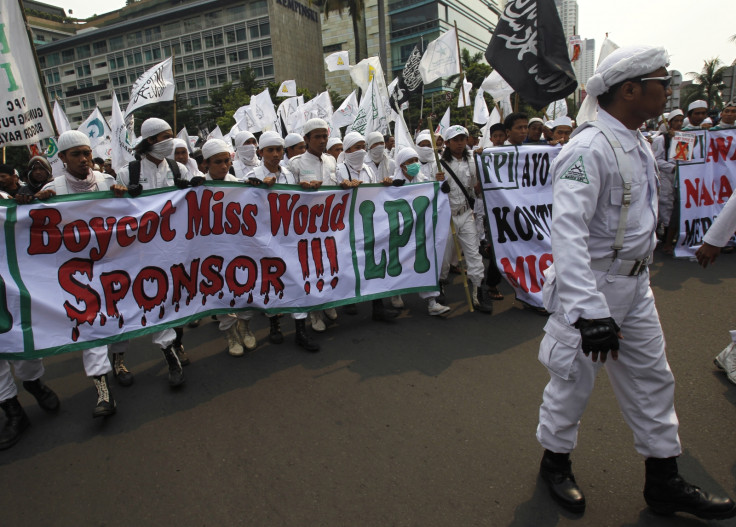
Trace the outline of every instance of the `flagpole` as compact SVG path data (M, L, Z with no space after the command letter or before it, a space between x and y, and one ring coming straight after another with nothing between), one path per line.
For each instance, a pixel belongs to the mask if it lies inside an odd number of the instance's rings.
M458 239L454 223L451 217L450 222L450 226L459 267L462 271L463 282L470 313L474 311L472 300L468 284L467 272L462 264L463 258ZM433 125L432 124L432 120L431 116L428 120L428 124L432 147L438 172L442 171L440 168L441 166L439 156L436 147L436 143Z
M30 47L33 54L35 66L42 91L43 99L47 109L47 114L52 116L50 120L53 129L54 135L58 137L58 131L55 122L53 118L53 114L46 95L46 87L44 79L41 73L40 65L36 51L25 12L22 2L22 0L18 0L19 9L23 18L24 24L29 41ZM3 162L5 162L5 151L3 148Z
M425 85L423 81L422 84L422 90L421 95L420 110L419 123L421 123L423 115L424 97L424 93ZM423 55L424 51L423 40L423 36L421 36L420 39L421 52Z
M173 111L173 130L174 134L178 134L177 123L177 90L175 74L175 50L173 44L171 48L172 54L172 75L174 83L174 88Z
M467 107L467 99L465 94L464 85L464 75L461 58L460 52L459 35L457 28L457 24L455 19L454 26L456 34L456 41L458 57L458 61L460 72L460 90L462 95L464 107ZM467 125L467 112L466 110L465 125Z

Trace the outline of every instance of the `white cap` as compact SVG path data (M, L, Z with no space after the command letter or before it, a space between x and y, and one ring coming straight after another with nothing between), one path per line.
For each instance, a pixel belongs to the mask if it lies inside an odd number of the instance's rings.
M208 140L203 146L202 149L203 158L206 160L210 158L215 155L222 153L226 153L230 154L231 150L230 146L222 139L213 138Z
M303 136L297 133L289 133L284 140L284 144L285 148L292 147L304 141Z
M684 115L683 111L679 109L676 109L672 111L667 115L667 120L668 122L678 116L684 116Z
M268 131L263 133L260 137L259 146L261 149L272 146L284 146L284 139L276 132L272 131Z
M577 116L577 120L579 124L596 119L598 97L606 92L613 86L626 80L650 73L669 64L669 57L665 49L661 47L641 46L620 47L607 56L598 66L594 74L586 84L587 96L584 101Z
M241 131L236 134L234 141L235 147L243 146L248 140L256 138L251 132L247 131Z
M536 122L542 123L544 126L544 122L541 118L537 117L534 117L530 119L529 118L528 125L530 125Z
M375 144L380 142L384 142L384 136L379 132L375 131L367 134L366 139L367 146L369 149Z
M329 126L325 120L318 118L309 119L304 125L302 131L304 136L316 129L322 129L329 130Z
M723 107L724 109L728 107L736 107L736 99L733 99L725 103Z
M141 138L147 138L154 137L163 132L171 130L171 126L165 121L159 118L152 117L144 121L141 126Z
M713 124L712 119L710 117L706 117L701 124Z
M570 117L566 116L561 116L551 122L550 128L553 129L558 126L567 126L571 128L572 128L572 120Z
M176 150L178 148L184 148L188 150L187 144L186 143L183 139L179 138L174 138L173 141L173 148L172 152Z
M342 145L343 143L342 139L338 137L331 137L328 141L326 148L326 150L328 150L338 144Z
M89 138L85 133L74 130L70 130L62 133L57 140L57 145L59 152L63 152L73 147L84 146L90 147L91 145Z
M467 129L465 127L458 125L453 125L446 129L445 133L443 138L448 141L457 136L462 135L469 136Z
M357 132L350 132L344 137L343 142L343 146L346 151L357 143L361 141L365 141L365 137Z
M688 107L688 113L693 110L695 109L704 108L708 109L708 103L704 100L698 100L691 102Z
M417 145L422 142L425 141L430 141L430 145L431 143L431 136L429 132L422 132L417 135L416 139L416 143Z

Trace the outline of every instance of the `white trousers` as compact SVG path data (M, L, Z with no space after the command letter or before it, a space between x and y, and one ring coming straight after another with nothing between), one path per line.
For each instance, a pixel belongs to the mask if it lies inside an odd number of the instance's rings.
M172 328L168 328L161 331L155 332L151 334L152 339L152 343L158 346L162 349L166 348L176 340L176 331ZM128 351L130 341L115 342L108 345L110 353L124 353Z
M112 369L108 356L108 346L105 345L83 350L82 355L85 372L88 377L99 376L109 373Z
M678 434L678 421L674 407L674 379L665 355L665 343L649 282L648 271L637 277L616 276L607 278L605 273L595 272L599 289L606 297L612 316L620 327L624 339L619 341L620 347L618 361L609 357L604 365L625 421L632 430L636 450L645 457L663 458L677 456L682 452ZM580 346L581 338L579 331L567 323L560 311L552 314L545 328L546 334L540 346L539 359L549 370L550 380L544 391L537 430L537 439L544 448L560 453L569 453L575 448L580 421L593 389L596 375L602 364L584 355Z
M223 314L215 315L219 323L219 331L227 331L240 320L249 321L253 316L255 312L253 311L242 311L237 313L227 314Z
M660 175L660 190L658 198L659 205L658 209L659 215L659 223L667 226L670 222L675 203L675 172L669 173L661 170Z
M42 359L34 359L30 360L13 360L15 361L0 360L0 403L17 396L17 387L14 381L10 366L12 364L15 375L19 381L33 381L42 377L45 371L43 364Z
M467 265L467 274L474 287L480 287L483 280L485 270L483 264L482 258L479 253L479 239L471 209L467 211L457 216L452 215L452 220L455 226L459 244L465 258ZM447 243L441 271L441 279L445 280L449 273L449 269L452 257L455 252L455 245L450 233L450 238Z

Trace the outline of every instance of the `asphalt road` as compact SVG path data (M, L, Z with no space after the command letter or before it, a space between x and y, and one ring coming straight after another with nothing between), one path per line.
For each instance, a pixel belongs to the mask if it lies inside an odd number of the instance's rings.
M184 336L192 364L185 369L187 381L180 391L169 391L163 359L147 338L137 340L126 361L137 377L132 388L113 387L119 413L105 421L90 417L96 400L92 383L85 377L79 352L48 358L45 378L62 399L61 413L48 417L23 390L19 396L33 424L18 445L0 453L0 472L5 490L0 497L0 526L152 525L345 526L696 526L709 524L684 514L662 519L648 511L642 497L644 466L620 413L605 373L601 373L583 422L572 466L589 504L584 516L568 514L557 507L536 477L542 450L533 436L547 371L535 360L545 318L521 309L505 286L506 299L496 303L494 316L467 312L458 280L448 291L453 312L445 321L429 317L416 294L404 298L408 308L394 325L370 322L370 304L361 304L359 316L340 315L337 323L318 337L323 352L309 355L293 345L293 321L285 317L286 342L278 347L267 342L268 322L264 316L253 320L260 347L239 360L226 354L224 339L210 319ZM661 258L653 267L652 280L677 384L676 400L684 451L679 465L686 478L708 490L736 495L736 388L712 365L712 357L728 343L736 281L736 254L722 256L712 270L701 270L694 263ZM713 523L736 526L736 520Z

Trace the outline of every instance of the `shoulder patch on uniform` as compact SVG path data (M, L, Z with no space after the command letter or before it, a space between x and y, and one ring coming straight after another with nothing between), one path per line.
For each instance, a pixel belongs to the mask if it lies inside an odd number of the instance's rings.
M560 179L565 179L575 181L580 183L589 184L589 181L584 166L583 159L582 155L571 165L570 165L560 177Z

